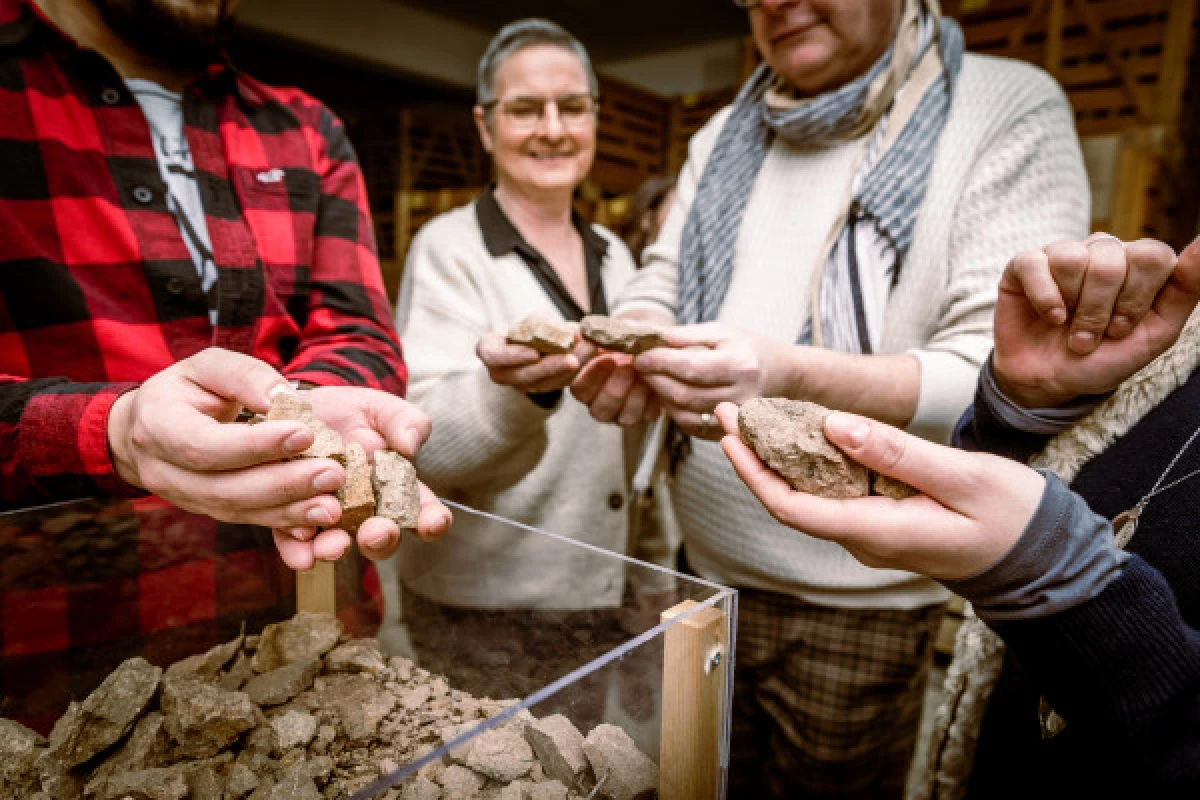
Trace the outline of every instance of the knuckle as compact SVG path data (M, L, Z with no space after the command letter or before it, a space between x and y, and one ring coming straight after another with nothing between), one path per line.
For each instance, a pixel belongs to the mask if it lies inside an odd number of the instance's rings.
M906 454L907 444L902 436L897 435L896 431L872 424L871 445L876 457L876 461L885 471L895 468L902 460Z
M1126 245L1126 251L1131 262L1139 266L1166 269L1173 267L1176 260L1175 252L1169 245L1155 239L1143 238Z

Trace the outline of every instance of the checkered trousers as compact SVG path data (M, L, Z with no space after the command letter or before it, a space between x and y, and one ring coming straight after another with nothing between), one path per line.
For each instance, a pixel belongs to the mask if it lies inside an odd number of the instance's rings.
M108 410L120 392L204 348L216 346L257 356L292 378L320 385L355 384L403 393L406 375L378 265L363 180L342 125L323 105L299 91L266 87L225 64L215 64L183 90L184 129L192 154L217 270L217 325L210 324L208 301L167 198L147 121L133 94L109 63L93 51L82 50L39 16L29 0L0 0L0 328L0 509L88 495L129 493L113 472L104 435Z
M824 798L884 800L903 797L906 775L915 746L933 645L943 609L939 606L910 611L824 607L772 592L739 590L729 797L734 798Z

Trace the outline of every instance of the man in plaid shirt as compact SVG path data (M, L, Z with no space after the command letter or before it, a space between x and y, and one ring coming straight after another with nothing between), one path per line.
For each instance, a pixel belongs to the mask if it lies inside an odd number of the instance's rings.
M25 528L0 529L0 624L5 702L49 677L17 662L88 644L122 643L100 660L145 648L149 632L190 627L189 651L217 638L258 605L275 603L288 582L269 576L277 560L251 557L269 539L250 528L204 522L190 511L225 522L270 527L283 562L296 570L341 555L352 542L336 525L340 509L332 493L346 477L337 462L319 459L283 460L311 445L313 435L297 422L226 426L243 408L264 411L271 391L290 381L305 385L317 416L370 451L386 445L412 456L429 432L428 418L401 399L407 377L377 264L363 180L342 125L325 107L300 91L268 87L239 72L222 57L215 41L237 0L0 0L0 510L89 496L135 497L149 491L175 504L176 524L142 524L119 546L133 549L120 568L93 574L56 563L71 536L49 534L32 548L38 569L10 557ZM358 546L371 559L392 554L401 536L393 523L376 517L359 529ZM449 513L424 488L419 534L435 537L449 526ZM180 592L200 600L180 605Z

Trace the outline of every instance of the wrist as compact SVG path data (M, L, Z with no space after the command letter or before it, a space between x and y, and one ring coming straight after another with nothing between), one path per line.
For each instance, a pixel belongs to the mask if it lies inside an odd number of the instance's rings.
M132 454L131 441L133 402L137 388L120 395L110 408L106 427L109 455L115 472L123 481L132 486L141 488L140 480Z

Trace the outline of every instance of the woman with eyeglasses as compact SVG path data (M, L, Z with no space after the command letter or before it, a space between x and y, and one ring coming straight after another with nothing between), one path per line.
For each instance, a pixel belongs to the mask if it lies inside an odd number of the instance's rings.
M417 234L409 253L398 304L397 327L404 332L410 377L409 398L432 416L434 433L416 466L434 491L472 507L611 550L625 552L629 528L629 482L637 432L594 423L586 408L563 391L580 364L576 353L541 356L531 348L506 343L505 331L531 315L572 325L588 314L606 314L611 300L635 272L633 259L618 237L572 212L572 196L593 165L597 132L597 80L583 44L552 21L529 19L511 23L496 34L480 61L474 115L482 142L494 160L495 182L468 205L436 217ZM423 599L471 609L589 609L619 603L624 573L615 559L602 569L561 562L562 548L550 548L541 537L501 535L478 529L479 520L462 519L438 549L408 542L398 561L406 615ZM420 577L437 572L439 585L426 585Z

